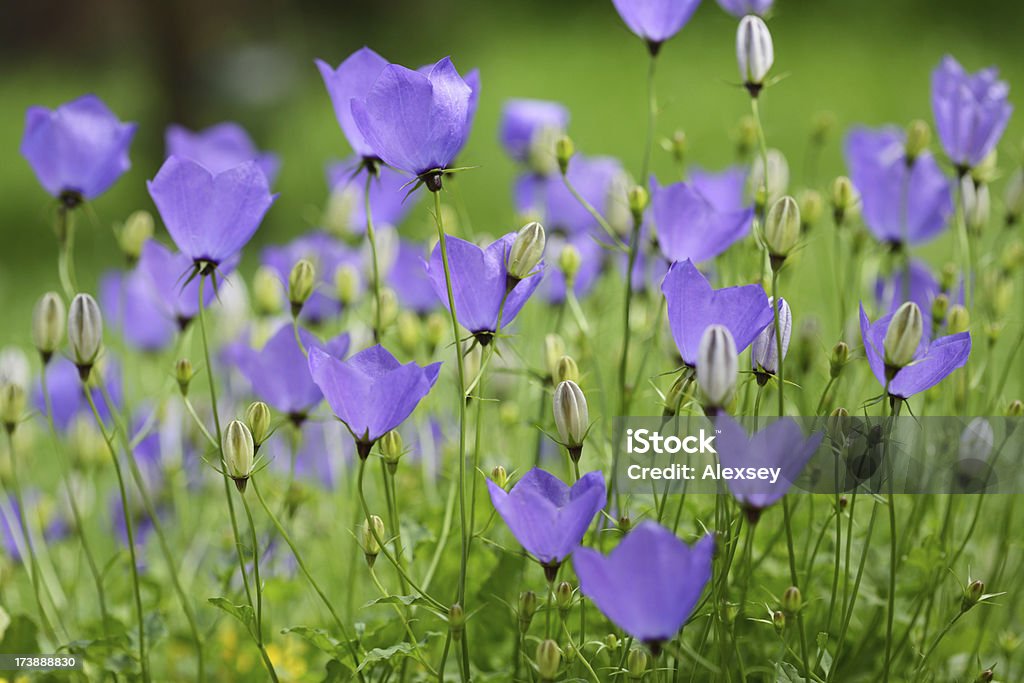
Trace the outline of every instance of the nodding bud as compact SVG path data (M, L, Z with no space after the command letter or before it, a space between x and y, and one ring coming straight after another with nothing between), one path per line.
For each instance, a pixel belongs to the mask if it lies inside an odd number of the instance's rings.
M922 120L918 119L911 122L907 128L906 134L905 151L907 161L911 163L919 156L929 148L931 141L931 129L928 123Z
M786 618L784 612L777 610L772 613L772 623L775 628L778 632L782 632L785 628L786 624Z
M752 368L759 383L763 386L767 379L777 373L779 364L777 338L775 332L775 324L774 319L769 325L763 329L751 344L751 354ZM790 307L784 298L780 298L777 306L778 324L782 345L782 358L785 359L790 342L792 327L792 315ZM769 301L770 305L774 305L774 300L770 296Z
M403 350L413 356L419 345L423 335L422 327L423 327L420 317L410 311L403 311L398 315L397 322L397 331L399 343Z
M288 297L293 315L298 315L301 311L302 307L312 294L316 279L316 272L315 267L309 259L301 259L295 263L289 275L288 286Z
M527 632L537 609L537 598L535 593L531 591L524 591L519 594L518 603L518 615L519 625L521 633Z
M781 604L783 612L790 615L794 615L800 611L803 605L801 592L797 586L790 586L783 594Z
M501 488L504 489L508 482L508 475L506 470L502 465L498 465L493 468L492 467L491 476L492 481Z
M912 362L922 338L923 330L923 323L921 311L917 304L913 302L905 302L897 310L891 319L883 342L884 360L887 370L895 371L908 365Z
M555 142L555 155L560 171L563 175L566 173L571 159L575 152L574 144L571 138L567 136L562 136Z
M630 650L627 659L627 669L630 679L637 681L642 679L645 675L647 671L649 663L649 657L647 653L644 649L638 647Z
M801 227L801 218L800 209L795 199L789 196L784 196L772 205L766 220L764 232L764 241L772 260L772 266L776 269L786 258L796 245L800 235Z
M33 311L32 330L33 343L43 358L44 364L48 362L54 352L59 348L64 336L66 327L66 311L63 301L59 295L53 292L47 292L38 301Z
M988 184L976 182L971 176L964 176L961 180L961 197L966 225L973 233L979 233L988 225L991 214L991 202Z
M582 262L582 256L577 247L571 244L566 244L562 249L559 255L558 265L565 278L569 283L573 282L580 269Z
M560 668L561 660L561 652L556 642L552 640L548 639L540 642L537 647L535 657L538 674L543 681L552 681L556 679Z
M508 274L513 286L517 282L533 275L544 254L546 240L544 228L539 222L531 222L521 228L518 232L509 254L508 267Z
M339 301L346 306L352 303L355 299L358 293L360 280L358 271L352 264L343 264L336 269L334 278L336 295Z
M238 490L243 493L246 488L247 482L253 471L255 460L255 443L251 432L244 422L237 420L233 420L228 424L223 436L222 447L224 464L227 473L234 481Z
M985 590L985 584L979 580L973 580L965 588L961 604L961 611L966 612L980 602L984 596Z
M544 340L545 352L545 359L548 373L552 381L557 376L559 363L562 357L566 355L566 347L563 339L559 334L551 333L546 335Z
M947 319L947 330L950 334L954 334L968 331L970 327L970 315L967 309L963 305L957 304L950 308Z
M191 361L187 358L180 358L175 365L175 376L182 396L187 396L191 380L194 376L195 372Z
M752 97L757 97L763 85L765 79L773 64L774 58L774 52L771 34L766 24L758 15L747 15L741 21L737 30L736 43L736 53L740 75Z
M931 311L931 316L933 327L939 327L944 321L948 312L950 304L949 297L944 293L940 293L932 300Z
M619 648L620 642L619 638L613 633L608 633L603 640L604 646L609 650L613 652Z
M630 211L635 223L640 223L644 213L649 203L649 194L646 188L640 185L634 185L627 191L627 201Z
M839 176L833 182L831 188L831 199L835 223L842 226L847 216L851 215L858 200L856 191L851 180L845 176Z
M573 589L570 583L566 581L562 581L556 587L555 592L556 604L560 612L565 612L569 610L572 604L573 594Z
M445 320L440 314L435 312L429 315L425 322L424 334L427 345L430 349L435 349L442 343L449 328Z
M453 640L457 642L461 640L464 631L465 623L465 615L463 607L459 603L455 603L448 609L448 617L449 629Z
M824 210L824 200L818 191L810 189L806 189L799 194L798 201L801 219L801 227L802 231L806 231L818 222L823 214Z
M1024 169L1017 169L1009 178L1005 187L1004 202L1006 209L1006 221L1008 225L1016 224L1024 213Z
M77 294L72 301L68 316L68 337L72 358L79 370L80 376L83 381L87 380L92 367L99 353L102 344L103 326L102 314L96 301L90 294Z
M129 264L133 264L139 259L143 245L154 235L154 220L152 214L144 210L139 210L131 213L116 235L119 247L126 258Z
M1017 398L1016 400L1012 401L1008 407L1006 413L1008 417L1019 417L1024 416L1024 402Z
M563 443L569 450L574 459L578 461L579 455L579 449L581 449L589 427L589 413L586 399L581 389L574 381L567 380L559 383L554 391L553 406L554 418L559 435Z
M265 402L259 401L250 403L246 410L245 417L245 423L249 428L254 444L257 449L270 435L271 418L272 418L269 406Z
M841 341L834 345L830 358L830 377L834 379L838 378L849 357L849 347L845 342Z
M283 310L284 298L284 292L282 283L275 271L267 266L260 266L256 271L253 277L252 289L255 312L261 316L271 316L279 314Z
M554 381L560 383L564 381L571 381L579 383L579 370L577 365L573 358L567 355L563 355L558 361L555 372Z
M698 349L697 376L698 385L703 393L705 411L713 414L723 408L729 403L736 385L738 370L738 354L733 336L725 326L715 324L708 327L704 332Z
M20 384L13 382L6 382L0 388L0 418L9 434L14 432L24 413L26 405L26 396L24 387Z
M366 561L369 567L372 568L381 549L379 538L383 540L385 529L383 521L378 515L371 515L369 520L362 522L361 543Z
M397 470L398 464L405 451L402 436L395 430L391 430L383 435L378 442L381 455L389 472L393 475Z

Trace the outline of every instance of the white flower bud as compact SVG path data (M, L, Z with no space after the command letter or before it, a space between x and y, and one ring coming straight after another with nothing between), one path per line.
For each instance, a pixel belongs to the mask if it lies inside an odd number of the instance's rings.
M132 213L121 227L117 235L118 245L130 264L134 264L139 259L144 243L154 235L154 220L152 214L144 210L139 210Z
M46 362L59 347L64 336L66 324L66 311L63 301L59 295L53 292L47 292L37 303L33 311L32 333L33 343Z
M1004 200L1006 208L1006 217L1008 222L1013 223L1020 219L1024 212L1024 169L1017 169L1010 177L1007 182L1005 190Z
M778 347L775 332L774 318L751 344L751 352L752 368L756 374L775 375L778 371ZM784 298L780 298L778 309L778 323L781 334L783 360L785 359L790 341L792 326L792 315L790 307ZM774 300L769 298L770 305L774 305Z
M736 386L738 370L738 354L732 334L725 326L716 324L708 327L703 334L698 350L697 373L698 384L704 396L706 408L717 410L727 405Z
M28 359L20 348L9 346L0 351L0 386L12 384L27 390L29 384L31 371Z
M911 363L915 355L923 334L923 325L922 314L917 304L913 302L906 302L900 306L891 319L884 340L884 362L887 367L897 370Z
M790 172L788 163L783 153L776 149L769 149L766 154L767 160L767 193L764 199L766 205L773 204L787 191L790 180ZM765 182L765 157L759 154L754 157L748 182L748 190L751 196L756 198Z
M986 183L977 183L967 174L961 180L961 187L964 216L968 228L975 233L979 233L988 225L991 213L991 204L989 188Z
M244 492L248 480L254 468L255 448L253 437L248 427L241 420L234 420L228 424L224 433L222 446L224 462L227 474L235 481L236 486L240 492Z
M267 266L260 266L256 271L253 277L252 286L254 306L257 314L263 316L271 316L280 313L283 307L284 297L284 291L282 283L276 272Z
M761 18L755 15L747 15L741 21L738 28L736 39L736 53L741 77L752 95L756 96L773 64L774 54L772 38L767 26Z
M26 406L26 396L24 387L14 383L0 384L0 419L8 433L12 433L20 421Z
M90 294L77 294L71 304L68 316L68 338L72 356L81 373L85 373L83 379L87 378L88 374L98 355L102 344L103 326L102 314L96 301Z
M557 370L559 361L566 353L566 347L564 341L560 335L553 333L545 335L545 357L548 374L553 378L557 376Z
M553 410L556 426L561 440L568 448L581 447L589 427L589 413L586 399L580 387L574 382L570 380L560 382L554 393L553 404Z
M508 265L508 277L516 282L533 274L544 254L545 242L545 232L543 226L537 222L531 222L519 230L509 254Z
M772 258L782 260L786 258L796 245L800 235L801 220L799 207L795 199L789 196L785 196L773 204L766 219L764 234L764 242Z
M383 540L385 532L385 527L382 519L376 515L371 515L368 521L364 521L361 527L361 543L368 566L372 568L381 549L379 538Z

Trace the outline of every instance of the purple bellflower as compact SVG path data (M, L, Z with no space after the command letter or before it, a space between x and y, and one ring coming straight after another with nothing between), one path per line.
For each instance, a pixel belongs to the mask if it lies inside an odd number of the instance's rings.
M320 389L337 418L346 425L355 440L360 457L365 460L376 441L387 432L399 426L433 387L439 374L441 362L422 367L413 362L403 365L381 346L377 345L359 352L346 361L342 361L315 347L309 350L308 366L314 382Z
M166 152L168 156L176 156L189 159L198 163L214 174L219 174L247 161L255 160L267 178L268 184L272 184L280 168L280 161L274 153L260 151L242 126L233 122L223 122L195 132L179 125L172 125L167 128L165 135Z
M152 302L156 309L168 319L174 321L180 329L184 329L199 312L199 284L196 280L188 281L188 276L192 268L192 261L185 255L171 250L154 240L146 240L136 269L144 275ZM203 306L210 306L216 294L212 291L204 291ZM230 269L234 264L234 259L230 259L220 267L222 272Z
M562 562L579 547L587 530L594 518L606 505L606 491L603 475L598 471L588 473L570 487L552 474L534 467L507 493L493 481L487 481L492 503L518 541L544 568L549 580L553 578Z
M20 549L25 545L19 519L20 509L16 498L4 493L0 499L0 551L14 562L22 562ZM42 538L49 543L56 542L67 536L72 528L68 521L58 514L51 514L45 521ZM25 491L23 498L26 508L26 517L30 526L35 526L32 521L39 516L38 491ZM32 537L36 538L36 531L32 528Z
M911 363L897 370L887 386L884 342L893 314L889 313L871 324L862 305L860 311L860 324L865 353L871 369L879 383L888 387L888 396L905 399L933 387L955 370L965 365L970 354L972 343L970 332L962 332L929 341L928 335L923 335Z
M738 352L742 353L766 326L773 323L773 313L764 290L759 285L751 285L714 289L690 260L672 264L662 284L662 289L667 301L667 310L670 327L681 357L686 365L695 368L701 339L707 327L713 324L720 324L726 327L732 335Z
M719 6L727 12L738 18L751 14L763 16L772 8L773 0L717 0Z
M72 208L84 200L91 200L103 193L131 166L128 151L136 130L136 124L121 122L96 95L86 95L51 110L38 106L31 107L26 111L25 129L20 148L22 154L32 167L40 183L48 193L62 201L65 207Z
M91 422L91 411L85 396L77 367L70 359L56 356L47 367L47 386L50 396L53 420L56 428L62 432L67 430L78 415L88 415ZM115 408L122 404L121 373L119 365L108 356L103 358L102 369L102 377ZM99 379L100 373L93 373L90 386L91 395L104 422L108 422L110 415L106 402L99 387L91 384ZM33 404L43 417L46 413L46 405L40 380L33 393Z
M154 179L147 183L150 194L172 238L180 251L207 274L226 261L236 256L257 230L265 214L277 196L270 193L267 178L255 161L248 161L219 173L213 173L196 162L175 156L167 159Z
M166 348L172 343L176 332L175 324L158 309L151 292L148 278L144 272L137 268L130 272L110 271L100 278L99 296L105 324L120 331L125 342L134 349L146 352L156 352Z
M599 243L589 235L579 234L564 236L559 233L553 233L547 240L546 252L555 255L555 261L565 246L571 245L576 248L581 257L579 270L574 277L573 292L577 299L583 299L593 288L602 272L605 260L605 251ZM548 268L538 291L540 296L550 304L561 304L567 297L565 274L558 268Z
M355 154L365 159L377 159L377 153L364 137L353 117L351 104L352 100L365 98L383 70L388 65L388 61L368 47L363 47L352 54L335 69L322 60L315 60L327 89L339 124Z
M675 637L694 609L705 587L711 578L715 543L713 535L707 534L690 547L667 529L651 521L643 521L630 531L614 550L605 556L593 549L581 548L573 555L573 565L580 582L580 590L615 624L631 636L643 642L657 652L661 643Z
M385 278L387 284L395 293L402 306L418 314L425 314L437 309L439 302L427 270L426 253L425 247L416 243L400 240L393 265Z
M656 231L660 250L670 262L689 260L698 263L716 257L749 232L754 214L753 207L744 207L744 195L746 184L746 171L741 168L733 168L719 174L692 172L689 181L662 187L652 178L651 217Z
M502 146L507 154L516 161L523 164L529 164L538 143L562 133L566 130L570 117L568 109L560 103L548 101L528 99L511 99L506 102L503 108L499 135Z
M645 41L652 55L657 55L662 44L681 30L691 17L700 3L700 0L613 0L613 4L622 19L630 30Z
M451 283L457 316L461 325L472 333L482 345L487 345L499 328L511 323L540 283L545 268L543 259L533 274L515 283L512 287L507 268L509 253L518 233L512 232L484 248L450 235L447 240L447 250L450 267ZM449 307L444 269L439 244L433 251L428 267L428 273L438 298L445 307Z
M536 216L550 233L561 231L568 234L587 232L604 238L604 233L593 217L568 190L559 174L543 177L530 172L517 178L513 192L516 209L520 214ZM586 157L577 154L570 163L567 173L568 179L578 193L602 215L607 218L610 213L614 183L625 174L619 161L610 157Z
M319 324L340 313L341 305L333 295L328 295L324 290L333 292L333 285L336 272L341 265L349 265L361 272L361 260L357 252L326 233L317 231L302 236L283 246L269 246L262 251L262 262L276 273L286 287L290 273L295 263L302 259L308 259L314 266L317 277L317 286L302 308L301 319L312 324Z
M961 173L979 164L995 147L1004 132L1012 112L1012 106L1008 103L1009 86L998 78L998 69L991 67L969 75L952 56L946 55L932 74L932 104L938 136L946 153Z
M861 195L863 220L877 239L890 244L919 243L932 239L945 228L954 208L950 183L931 154L925 151L911 161L907 159L904 143L906 133L893 127L874 130L860 128L849 133L845 145L845 154L852 181Z

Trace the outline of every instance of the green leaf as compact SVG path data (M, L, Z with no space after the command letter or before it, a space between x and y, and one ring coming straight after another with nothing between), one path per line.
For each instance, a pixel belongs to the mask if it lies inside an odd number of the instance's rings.
M37 635L38 631L36 624L28 617L24 615L17 615L10 619L3 638L0 642L0 652L11 653L33 653L40 652Z
M5 635L7 629L11 622L9 614L0 605L0 641L2 641Z
M281 630L283 634L293 634L298 636L321 651L340 661L351 670L352 662L351 655L342 642L333 637L324 629L302 626L296 626Z
M256 630L255 616L252 608L248 605L238 605L223 597L215 597L207 599L210 603L235 618L246 627L250 634L255 638Z
M353 676L351 668L345 665L338 660L334 659L328 661L325 667L325 676L320 683L342 683L340 682L351 680Z
M796 668L792 665L786 662L777 662L775 667L776 683L806 683L806 679L800 676Z
M388 661L395 657L402 658L410 656L413 651L413 645L403 642L387 648L375 648L366 653L356 671L361 671L371 665L381 662Z

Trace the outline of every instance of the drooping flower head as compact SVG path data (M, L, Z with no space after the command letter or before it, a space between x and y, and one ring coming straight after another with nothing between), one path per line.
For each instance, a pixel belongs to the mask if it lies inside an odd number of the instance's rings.
M969 332L962 332L929 341L927 334L922 336L911 361L897 370L888 383L889 396L905 399L931 388L954 371L966 364L971 350L971 337ZM885 341L894 313L887 314L871 324L862 305L860 309L860 324L865 353L872 371L881 385L886 386L887 369L885 359Z
M351 103L353 99L361 99L365 97L388 64L387 60L368 47L363 47L352 54L335 69L322 60L315 60L329 94L339 124L353 151L362 158L377 159L377 153L361 132L353 117Z
M749 232L754 214L753 208L744 206L746 169L734 168L718 174L692 172L689 181L661 187L652 179L651 215L662 254L671 262L689 260L698 263L716 257Z
M573 566L580 580L580 591L590 598L608 619L631 636L655 648L662 642L674 638L691 614L711 576L715 542L712 534L707 534L690 547L667 529L652 521L643 521L630 531L614 550L605 556L593 549L581 548L573 555Z
M337 418L345 424L355 439L361 457L365 459L374 443L387 432L399 426L412 412L433 386L439 374L441 362L422 367L413 362L403 365L381 346L377 345L357 353L346 361L342 361L315 347L309 351L308 367L314 382L320 389Z
M466 142L472 122L474 89L458 73L447 56L424 73L393 64L385 66L365 97L351 99L351 113L358 129L374 155L390 165L424 179L432 191L440 189L440 172L447 168Z
M454 237L448 237L447 244L452 290L457 316L461 325L475 335L482 344L486 344L498 329L499 323L503 327L511 323L540 283L545 266L542 260L535 273L517 282L509 290L508 256L517 235L513 231L484 248ZM438 298L447 309L449 302L441 253L439 244L433 251L428 267L428 273Z
M771 9L774 0L717 0L719 6L727 12L738 18L751 14L763 16Z
M301 318L313 324L318 324L338 314L342 307L336 297L328 293L334 291L335 274L341 266L348 266L360 273L361 261L358 253L330 235L319 231L304 235L285 245L266 247L262 253L262 262L276 273L283 285L287 286L292 267L304 258L313 264L316 275L316 284L314 290L302 307Z
M103 193L131 166L128 151L136 129L135 123L122 123L96 95L86 95L51 110L38 106L31 107L26 111L25 129L20 148L22 154L32 167L40 183L48 193L72 207L84 200L91 200Z
M213 173L198 163L172 155L165 162L155 178L147 183L148 189L171 236L180 251L196 264L205 268L214 267L236 256L257 230L266 212L277 196L270 193L266 176L255 161L249 161L219 173Z
M192 160L207 168L212 174L218 174L248 161L256 161L266 176L269 184L273 183L280 166L280 159L273 153L260 151L242 126L233 122L223 122L199 131L192 131L180 125L170 125L165 132L166 152L168 156L176 156Z
M554 140L566 131L570 117L568 109L560 103L542 100L524 99L510 99L503 106L500 128L500 141L506 153L517 162L528 165L532 171L541 175L547 175L557 171L557 162L554 156Z
M743 508L751 521L756 522L762 511L782 498L800 475L810 458L817 450L823 438L823 433L819 431L806 438L797 422L790 418L780 418L749 436L743 426L726 414L715 419L717 434L716 447L720 464L724 467L735 468L757 467L780 468L781 472L775 483L754 479L728 479L727 484L730 491Z
M311 377L307 357L296 340L294 329L290 323L283 323L260 350L255 350L245 343L240 343L228 354L236 367L249 382L256 397L288 416L295 424L301 424L309 412L319 404L324 396ZM299 334L306 352L319 348L337 359L343 358L347 352L350 342L348 334L343 334L325 343L308 331L300 329Z
M895 244L920 243L933 238L945 228L953 211L953 200L949 181L942 172L933 156L925 151L916 156L912 162L908 161L905 146L905 134L901 129L885 128L875 130L860 128L850 132L845 145L845 154L852 181L861 196L863 220L878 240Z
M683 361L691 367L696 366L699 347L705 330L712 324L724 325L731 333L737 352L741 353L774 318L767 296L759 285L751 285L714 289L691 261L687 260L672 265L662 284L662 291L666 297L668 318L673 337Z
M652 55L656 55L664 42L679 32L689 20L699 5L701 0L613 0L613 4L620 16L631 31L646 42Z
M991 67L969 75L952 56L946 55L932 74L932 105L939 139L947 155L961 171L977 166L995 147L1004 132L1012 111L1012 106L1008 103L1009 86L998 78L998 69Z
M493 481L487 480L492 503L520 544L548 570L555 569L579 547L590 524L606 503L606 491L603 475L597 471L586 474L570 487L552 474L534 467L507 493Z
M365 198L365 189L368 172L366 168L358 168L352 159L344 162L331 163L327 169L327 178L334 205L340 208L342 215L333 218L343 230L355 235L363 235L367 229ZM386 226L397 227L416 204L418 196L408 194L408 177L387 166L378 166L376 176L370 180L370 209L375 228Z

